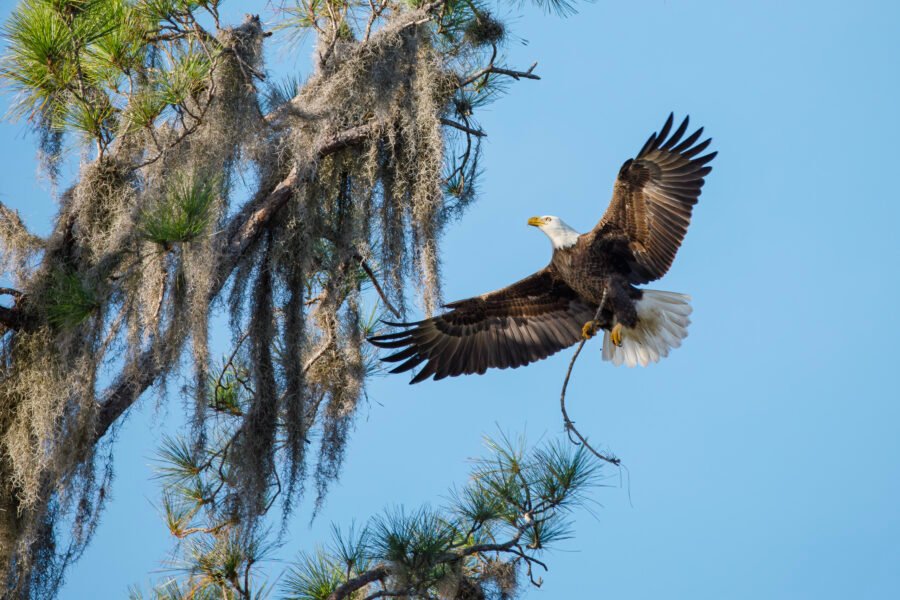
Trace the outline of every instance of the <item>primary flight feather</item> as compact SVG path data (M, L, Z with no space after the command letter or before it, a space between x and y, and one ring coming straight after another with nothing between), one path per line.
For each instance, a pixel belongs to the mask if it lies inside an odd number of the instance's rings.
M414 323L387 323L402 330L369 338L374 345L397 351L382 360L402 363L390 372L399 373L422 366L410 382L484 372L489 368L516 368L544 358L604 329L603 358L616 365L645 366L667 355L687 334L690 310L689 296L635 287L662 277L670 267L684 237L715 152L704 154L712 139L701 141L702 127L686 137L688 118L672 133L673 117L671 113L660 131L651 135L635 158L627 160L620 168L607 211L592 230L581 235L556 216L531 217L528 223L541 229L550 239L554 249L550 264L527 278L499 290L445 305L447 313ZM598 320L594 320L600 301L604 304Z

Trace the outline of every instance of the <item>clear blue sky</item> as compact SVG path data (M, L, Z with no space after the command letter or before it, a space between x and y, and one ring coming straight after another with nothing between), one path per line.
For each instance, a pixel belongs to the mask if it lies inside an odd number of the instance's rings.
M447 300L498 288L541 267L550 258L549 242L524 221L533 214L557 214L582 231L592 226L605 208L617 170L672 110L706 127L719 151L684 245L670 273L651 287L693 294L693 326L684 346L658 365L630 371L600 363L599 340L588 346L575 372L569 407L580 429L624 459L630 479L611 469L593 514L577 512L576 536L551 555L543 589L527 592L526 599L593 598L900 598L900 393L897 386L900 282L900 201L895 182L900 134L900 4L893 2L781 1L598 0L570 19L544 18L535 10L503 9L513 17L514 32L530 43L511 45L510 63L526 67L536 60L542 81L520 83L481 116L487 137L482 199L449 231L442 247ZM309 528L307 511L296 516L281 559L325 539L330 521L364 520L387 505L439 503L450 484L464 482L469 458L480 454L482 433L526 430L531 441L561 435L558 395L570 351L524 369L409 386L404 375L373 380L348 451L347 466L320 519ZM149 464L159 435L181 421L178 400L160 409L149 395L119 434L114 497L91 547L70 573L61 598L122 598L129 583L145 584L172 544L154 507L159 491ZM45 232L54 204L47 190L34 182L34 142L21 125L2 125L0 199L20 209L33 227ZM281 71L307 69L306 53L287 59L275 52ZM232 15L253 10L252 3L229 1Z

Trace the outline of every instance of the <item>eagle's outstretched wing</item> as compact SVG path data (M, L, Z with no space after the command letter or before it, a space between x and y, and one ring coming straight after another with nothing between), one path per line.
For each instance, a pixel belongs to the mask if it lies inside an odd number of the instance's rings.
M693 205L697 203L705 177L712 169L707 164L716 156L716 152L697 157L711 144L711 138L696 144L702 133L702 127L682 141L682 137L687 130L689 118L685 119L675 132L669 137L674 120L671 113L662 129L650 137L636 157L625 162L621 168L614 186L613 196L607 211L592 232L595 245L603 245L624 237L631 254L629 280L634 284L642 284L662 277L671 265L689 224Z
M479 296L447 304L448 313L413 323L387 323L406 328L402 331L368 338L375 346L400 350L382 360L390 362L404 361L392 373L408 371L425 362L424 366L410 382L417 383L433 375L435 380L463 374L483 373L489 368L516 368L544 358L580 340L582 326L594 316L597 307L584 301L558 277L552 267L548 267L505 288Z

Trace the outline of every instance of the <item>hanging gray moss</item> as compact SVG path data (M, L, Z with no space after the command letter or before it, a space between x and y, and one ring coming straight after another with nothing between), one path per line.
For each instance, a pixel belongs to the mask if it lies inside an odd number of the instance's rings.
M479 99L494 94L488 74L463 83L489 57L493 61L504 27L473 4L442 11L439 5L388 4L360 26L344 12L299 23L318 32L316 70L303 85L292 84L289 94L261 90L265 33L258 18L208 34L195 13L205 11L218 23L215 3L185 3L174 0L104 0L88 3L36 0L20 8L6 34L11 48L2 73L23 95L19 110L37 124L50 172L59 164L62 136L74 133L86 149L77 182L60 196L60 213L47 240L30 234L16 214L0 204L0 269L15 277L17 325L0 329L0 553L13 596L51 597L67 564L83 551L97 522L112 475L108 432L143 391L152 386L164 394L169 377L184 375L194 411L184 444L186 465L201 471L215 468L222 485L203 490L211 516L241 525L250 537L276 499L288 515L308 479L314 484L317 508L338 475L374 360L364 341L373 304L385 302L406 313L409 288L426 315L441 305L439 243L445 224L472 200L479 147L466 132ZM210 350L210 319L223 313L228 315L233 345L221 362ZM52 21L61 39L43 40L42 54L34 54L27 22ZM236 181L252 181L258 189L249 200L236 194ZM373 276L378 277L383 298L366 292ZM30 77L49 66L58 78ZM448 117L459 119L463 129L447 129Z

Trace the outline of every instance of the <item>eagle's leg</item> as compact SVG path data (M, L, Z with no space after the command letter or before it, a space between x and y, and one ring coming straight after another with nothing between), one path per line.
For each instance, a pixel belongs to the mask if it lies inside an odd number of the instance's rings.
M622 343L623 331L623 327L621 323L617 323L612 329L610 333L610 339L615 346L621 347Z
M613 344L618 347L622 345L625 329L635 328L638 318L635 302L641 298L641 291L620 278L610 278L606 291L608 304L613 313L613 320L615 324L610 330L610 339Z
M600 328L600 323L595 320L590 320L583 325L582 332L582 338L586 340L591 338L597 333Z

